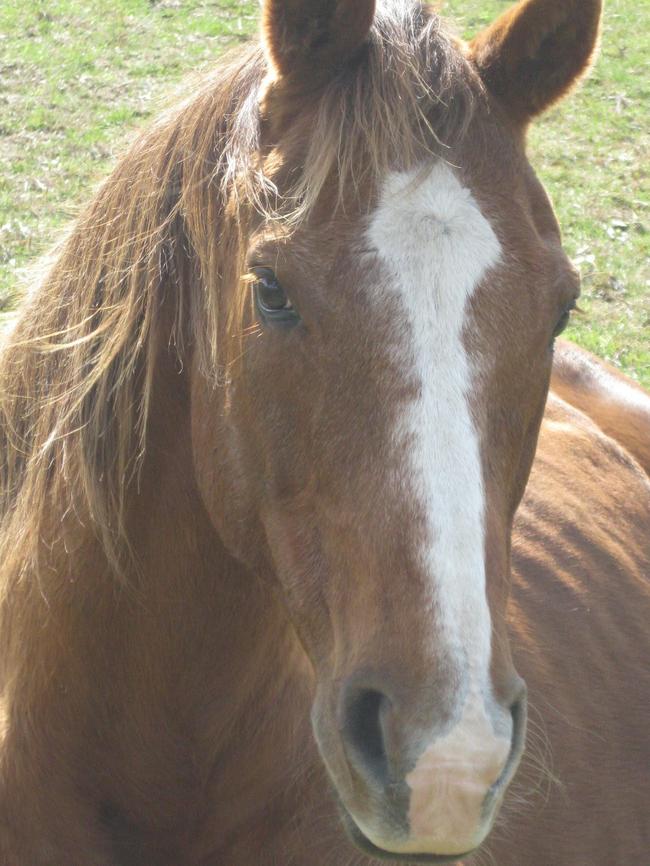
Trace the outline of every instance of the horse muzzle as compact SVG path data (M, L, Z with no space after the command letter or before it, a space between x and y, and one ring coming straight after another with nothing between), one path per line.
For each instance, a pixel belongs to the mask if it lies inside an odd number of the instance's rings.
M387 691L349 683L341 688L333 724L328 696L319 690L312 715L317 742L342 806L344 824L353 842L374 857L417 863L439 863L453 861L479 847L491 830L505 792L514 775L524 748L526 724L526 699L524 683L517 677L512 700L505 706L478 693L466 692L461 708L441 719L434 707L408 706Z

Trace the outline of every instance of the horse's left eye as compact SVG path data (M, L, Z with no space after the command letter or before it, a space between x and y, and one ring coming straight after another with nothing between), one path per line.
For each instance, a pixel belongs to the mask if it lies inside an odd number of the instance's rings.
M571 312L576 309L576 302L574 298L565 309L557 323L553 332L553 339L559 336L565 330L568 325L570 320Z
M263 320L272 323L290 325L299 322L299 317L272 269L264 267L255 267L250 270L255 277L253 285L256 306Z

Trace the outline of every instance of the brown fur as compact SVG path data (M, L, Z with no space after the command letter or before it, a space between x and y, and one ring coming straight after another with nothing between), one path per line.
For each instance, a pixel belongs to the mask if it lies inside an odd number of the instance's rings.
M313 86L317 86L323 78L331 76L332 70L345 64L357 53L367 38L375 15L375 0L363 0L354 4L332 0L276 0L264 4L262 27L274 73L279 77L304 78L305 72L309 73L306 80ZM320 79L313 77L314 68L319 68Z
M506 259L476 294L468 346L494 360L475 398L488 488L488 591L494 622L494 692L505 702L516 683L506 629L540 718L555 778L541 812L533 790L538 775L525 767L513 789L514 803L488 844L499 866L640 863L647 849L647 649L650 483L629 452L644 460L644 425L623 406L614 425L600 398L588 405L560 356L556 374L562 396L594 419L554 397L545 415L536 464L513 530L513 600L507 605L510 526L530 470L550 373L549 333L575 287L549 203L526 161L520 129L521 92L485 93L478 73L422 8L380 9L364 44L365 14L338 3L358 26L330 31L340 63L332 80L311 79L310 100L281 79L292 72L278 40L278 15L296 4L267 3L264 19L274 75L257 47L231 59L194 96L157 122L131 149L64 242L5 345L0 363L0 660L3 729L0 756L0 865L16 866L338 866L356 857L341 828L320 754L326 753L335 788L346 772L332 708L341 683L356 669L388 671L395 688L443 699L447 686L439 660L422 650L431 622L418 591L424 579L413 553L420 518L408 495L390 487L390 431L412 387L390 354L391 311L372 312L354 290L369 273L356 246L382 174L447 152L485 210L497 219ZM273 264L310 326L311 343L262 332L254 318L245 271L251 263ZM592 52L592 4L585 4L585 39L561 40L562 50L579 58L563 65L564 82L532 93L529 115L569 86ZM526 33L544 25L539 1L511 14L512 31ZM322 737L317 752L308 716L316 688L315 723ZM360 806L372 808L371 799L358 783Z
M556 354L553 372L552 386L555 392L594 420L601 430L624 446L650 476L650 400L646 391L611 365L585 351L561 341Z
M526 2L512 7L505 12L488 28L470 43L469 54L490 90L506 104L510 115L524 122L547 109L551 104L563 97L587 70L595 49L602 6L601 0L526 0Z

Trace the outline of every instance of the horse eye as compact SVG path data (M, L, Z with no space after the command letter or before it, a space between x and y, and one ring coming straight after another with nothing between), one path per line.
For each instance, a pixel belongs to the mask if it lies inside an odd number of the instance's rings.
M576 302L574 298L565 309L557 323L553 332L553 339L559 336L566 328L569 324L571 313L576 307Z
M264 267L256 267L251 270L255 277L253 288L256 306L263 320L272 323L288 325L297 323L299 317L272 269Z

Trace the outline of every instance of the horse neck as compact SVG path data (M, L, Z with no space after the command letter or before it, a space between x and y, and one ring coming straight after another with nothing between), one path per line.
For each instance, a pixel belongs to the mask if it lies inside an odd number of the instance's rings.
M309 721L309 676L293 631L270 587L230 556L208 518L194 482L187 381L163 364L152 397L148 445L138 491L132 491L127 511L127 528L135 564L120 583L110 572L93 530L79 523L76 546L56 545L56 557L35 580L20 583L0 612L12 635L1 663L7 674L4 697L10 718L17 720L7 735L4 747L28 768L12 789L12 800L47 837L49 801L56 799L71 826L80 820L70 786L83 767L83 784L97 784L120 833L120 814L151 828L153 838L169 832L169 827L192 827L192 854L177 858L186 862L205 862L203 854L223 850L224 840L236 837L284 790L292 791L286 814L296 812L297 780L313 767ZM39 767L50 767L53 753L66 772L40 780ZM0 815L2 819L6 781L0 772ZM276 832L272 824L262 825L269 838ZM237 862L217 855L215 862Z
M193 664L208 668L219 681L220 702L235 712L247 699L246 691L286 685L286 679L303 678L302 654L282 606L270 585L229 554L205 509L195 481L192 451L188 377L176 372L159 387L151 419L146 459L129 532L140 567L136 580L143 608L157 611L153 627L169 623L179 646L194 646Z
M159 389L152 414L146 462L130 528L137 560L143 565L137 578L139 603L132 606L130 626L139 641L138 664L147 657L147 670L153 670L150 701L175 705L190 730L206 777L201 781L206 803L213 802L211 825L218 826L220 839L229 825L234 831L251 817L224 807L223 790L234 792L251 780L245 795L227 798L229 805L237 800L250 811L273 800L282 782L286 786L308 769L305 747L312 740L309 722L310 678L304 656L282 606L271 587L228 553L206 512L195 482L191 438L190 403L187 378L176 371Z

